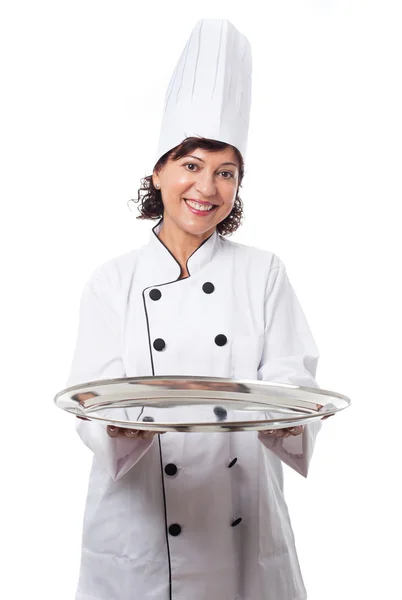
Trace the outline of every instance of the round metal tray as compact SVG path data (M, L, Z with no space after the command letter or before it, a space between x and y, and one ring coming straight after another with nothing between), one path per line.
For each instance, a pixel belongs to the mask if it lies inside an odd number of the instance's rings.
M70 387L59 392L54 399L57 406L77 416L120 427L158 432L201 432L263 430L298 426L336 413L350 406L350 399L343 395L326 390L279 383L247 380L235 380L220 378L167 376L163 377L134 377L94 381Z

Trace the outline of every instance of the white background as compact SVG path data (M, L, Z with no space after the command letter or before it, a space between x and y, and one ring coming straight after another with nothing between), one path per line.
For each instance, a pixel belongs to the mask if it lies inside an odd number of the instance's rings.
M322 387L351 396L354 407L324 423L307 481L286 469L286 490L309 600L401 599L400 570L401 387L401 240L399 210L401 202L401 22L396 3L364 1L248 0L244 3L216 2L52 1L11 1L3 3L0 16L2 295L2 379L1 492L2 589L7 599L73 600L78 575L81 527L91 455L74 432L74 419L52 405L52 397L65 386L74 347L81 290L92 270L104 261L147 242L151 223L137 221L125 203L137 195L140 179L151 171L158 138L164 94L173 68L197 19L206 17L226 17L249 38L253 51L253 99L246 171L242 193L246 211L245 225L232 239L271 250L284 261L321 353L317 379Z

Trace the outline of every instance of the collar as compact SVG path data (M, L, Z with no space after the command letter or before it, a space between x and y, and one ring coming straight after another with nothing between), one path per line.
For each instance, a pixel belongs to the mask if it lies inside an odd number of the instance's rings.
M179 279L181 272L180 266L176 259L170 251L159 238L158 235L162 226L163 218L158 223L152 230L149 243L145 248L152 254L152 258L155 263L155 267L164 279L171 281ZM187 268L190 276L195 274L208 264L210 263L219 247L221 240L219 235L215 229L213 234L208 238L192 253L187 261Z

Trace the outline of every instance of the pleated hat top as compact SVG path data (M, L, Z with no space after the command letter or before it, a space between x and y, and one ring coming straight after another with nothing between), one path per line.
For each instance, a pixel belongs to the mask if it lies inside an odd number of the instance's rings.
M155 164L162 155L178 145L186 138L192 136L199 136L224 142L235 146L241 153L244 160L246 154L251 101L251 78L252 70L251 47L247 38L242 34L226 19L204 19L197 22L174 70L167 89L158 148L155 158Z

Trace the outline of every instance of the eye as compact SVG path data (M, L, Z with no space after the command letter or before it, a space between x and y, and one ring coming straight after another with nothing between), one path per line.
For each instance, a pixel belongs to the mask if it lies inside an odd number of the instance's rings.
M197 167L199 166L194 163L186 163L183 166L187 167L192 166ZM194 170L192 169L188 169L191 171L189 172L194 172Z
M196 172L196 171L199 167L199 165L194 163L186 163L181 166L187 167L185 168L191 172ZM227 179L234 178L235 176L233 172L224 170L226 171L221 171L220 174L227 174L222 178ZM194 169L192 168L191 169L188 167L195 167Z

